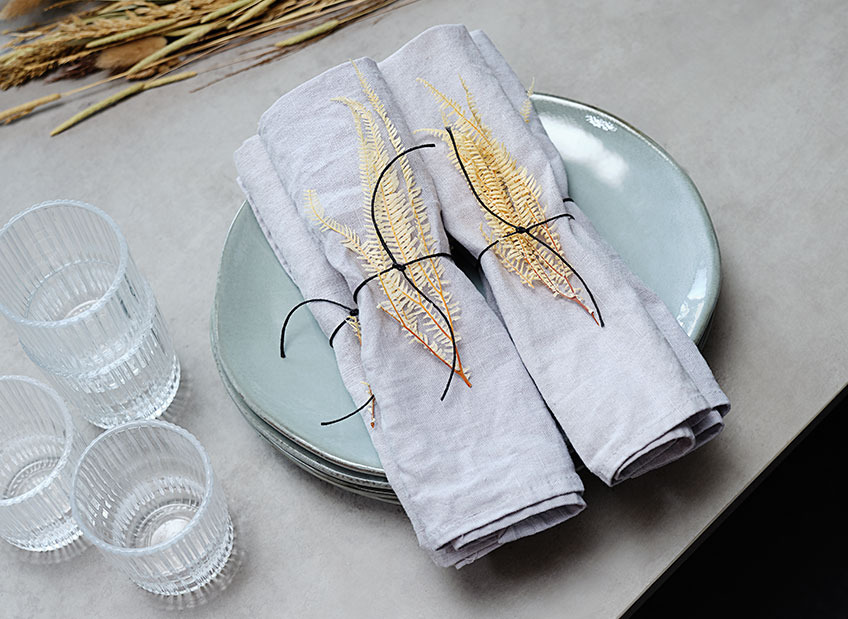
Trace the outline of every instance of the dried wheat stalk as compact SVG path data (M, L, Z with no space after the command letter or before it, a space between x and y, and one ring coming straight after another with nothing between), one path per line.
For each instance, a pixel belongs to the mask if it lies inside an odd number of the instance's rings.
M51 131L51 136L54 136L68 129L82 121L115 104L140 92L179 81L192 78L196 76L196 72L186 72L180 74L172 75L132 85L83 110Z
M0 89L8 89L63 67L73 78L101 68L118 69L131 66L120 78L145 79L160 75L199 58L278 32L294 32L271 49L272 57L263 62L280 57L343 26L396 2L396 0L235 0L178 0L166 3L155 0L118 0L103 2L94 8L78 12L26 32L12 33L5 53L0 53ZM0 121L10 122L24 116L47 101L37 100L0 113ZM53 101L85 90L81 88L51 96ZM144 45L149 46L144 55L139 52ZM124 63L131 56L132 63Z

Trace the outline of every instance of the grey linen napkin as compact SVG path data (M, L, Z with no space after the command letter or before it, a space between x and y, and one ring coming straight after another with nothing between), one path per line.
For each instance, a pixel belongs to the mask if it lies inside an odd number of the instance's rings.
M602 243L575 204L564 205L575 219L559 219L549 225L559 237L565 257L588 285L598 304L592 303L584 286L579 293L586 309L573 301L556 296L542 284L530 289L490 249L481 264L499 310L524 363L574 447L589 469L610 485L669 463L692 450L700 441L714 435L722 412L726 412L726 399L716 385L705 379L703 362L694 347L687 348L679 332L672 330L664 317L660 328L655 318L664 308L652 300L647 306L644 287L634 288L635 277L608 246ZM440 129L453 119L451 105L468 118L473 117L460 76L475 99L480 119L491 132L491 142L504 144L510 155L535 178L546 218L563 212L562 197L567 185L562 164L552 147L540 147L540 124L530 115L526 123L503 88L515 93L515 86L502 69L497 75L463 26L444 26L428 30L378 65L410 128ZM480 230L486 230L487 221L462 172L453 164L451 143L444 133L437 135L439 156L426 159L442 204L446 230L475 256L490 243ZM445 118L434 93L415 79L423 78L451 100ZM606 326L598 326L601 312Z
M626 266L620 256L597 232L589 220L578 207L570 210L576 221L587 245L592 246L597 255L604 256L622 272L638 295L645 308L706 400L712 408L689 418L685 423L691 427L695 441L694 448L699 447L718 435L724 427L723 417L730 409L729 400L718 385L709 367L697 348L659 297L643 283L641 279ZM471 37L491 70L497 78L514 109L521 112L527 99L526 90L517 76L489 38L482 30L470 32ZM566 171L559 153L546 132L535 110L531 108L527 119L528 127L537 139L540 147L546 154L560 192L564 196L569 195Z
M357 401L357 376L363 376L375 395L378 408L371 436L390 481L414 526L419 542L439 565L463 566L507 542L549 528L583 510L582 487L559 432L516 353L505 330L477 290L449 260L438 258L446 292L451 294L461 364L470 370L470 388L456 375L443 401L439 399L450 368L410 337L380 305L387 303L378 280L363 286L358 296L362 342L360 350L342 349L336 338L336 356L346 384ZM251 158L237 156L241 180L281 261L305 296L326 296L329 289L349 300L352 292L372 271L336 230L320 228L309 214L309 204L320 202L323 218L341 223L360 239L368 239L374 228L364 209L364 197L372 190L379 170L368 160L362 165L356 118L366 135L376 134L393 156L395 150L351 63L330 70L282 97L260 120L259 136L275 173L248 174L248 168L264 158L248 141L240 153L252 152ZM419 208L432 237L426 252L415 229L410 234L416 257L448 248L434 195L420 152L405 156L420 194ZM372 61L359 60L356 65L379 97L405 148L414 145ZM400 161L386 173L381 186L390 194L405 195ZM338 320L323 321L318 306L312 308L325 331ZM406 267L420 281L422 268ZM403 277L398 271L382 275L386 279ZM349 96L348 104L331 99ZM337 290L341 280L347 291Z

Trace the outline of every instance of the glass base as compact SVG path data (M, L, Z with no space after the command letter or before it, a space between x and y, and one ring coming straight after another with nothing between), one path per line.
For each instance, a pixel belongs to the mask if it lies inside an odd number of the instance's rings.
M179 608L186 608L204 603L229 585L240 562L236 560L240 556L235 551L235 529L230 519L225 540L223 544L207 562L208 566L204 574L193 575L193 584L186 588L165 593L161 589L149 583L134 581L139 587L163 599L170 599L170 604ZM165 527L171 527L178 523L179 518L174 518L161 521L153 530L154 536Z
M174 355L169 376L158 388L156 393L150 393L132 394L136 397L126 399L124 405L116 405L109 407L118 412L110 414L105 414L93 407L85 405L88 398L94 400L98 398L98 394L75 393L73 400L88 421L94 425L103 429L110 429L131 421L158 419L169 407L175 398L180 386L181 374L181 368L178 358Z
M82 538L82 533L69 512L67 517L53 526L47 532L41 532L31 538L23 539L12 539L6 538L7 542L19 549L31 553L46 553L57 552L73 544Z
M76 558L91 546L90 542L78 530L66 539L61 546L52 545L44 548L25 548L16 544L10 543L17 558L26 563L37 565L48 565L60 563Z
M234 526L231 546L228 558L223 566L211 580L204 585L191 591L173 595L155 595L154 598L159 606L166 610L180 610L198 607L209 603L217 598L231 585L244 562L244 552L238 539L238 527Z
M72 517L67 497L56 491L54 484L45 489L37 490L56 470L60 463L65 445L61 437L43 434L32 434L6 439L0 447L0 499L12 499L34 492L39 494L28 499L28 511L13 520L11 513L1 514L4 518L2 537L11 544L23 550L34 552L47 552L57 550L71 543L81 536L81 531Z

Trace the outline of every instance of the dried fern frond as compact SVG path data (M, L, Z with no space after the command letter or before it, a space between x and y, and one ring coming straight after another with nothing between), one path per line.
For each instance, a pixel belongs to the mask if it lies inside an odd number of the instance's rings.
M376 424L375 411L376 400L373 393L370 385L366 382L362 381L362 383L365 387L369 396L370 406L370 426L373 430Z
M541 283L556 296L561 296L575 302L598 323L595 311L589 308L583 298L574 273L558 256L564 256L558 233L545 221L553 215L546 212L537 182L527 169L517 162L504 143L497 141L484 121L473 95L460 77L465 96L464 104L455 101L424 79L417 79L432 92L442 112L443 125L451 129L453 140L446 129L424 129L448 144L449 157L458 170L464 170L478 196L492 212L481 207L487 229L480 229L487 243L496 243L492 249L506 268L517 275L523 283L531 287ZM516 228L531 228L534 234L515 234ZM541 238L544 244L532 237Z
M380 175L392 158L404 152L404 146L380 99L357 68L365 103L346 97L335 99L350 110L359 145L361 186L363 199L363 216L369 224L369 230L362 239L347 226L326 215L315 192L309 189L305 194L307 207L322 228L339 234L345 247L354 252L361 261L366 275L375 277L374 285L381 289L383 297L378 306L397 322L410 338L420 344L450 368L459 337L454 326L458 316L458 309L446 287L444 268L438 258L428 258L409 265L404 273L393 269L392 257L402 264L431 255L435 244L422 200L407 156L401 156L396 165L385 172L375 195L374 190ZM468 376L457 350L455 373L470 386ZM374 211L381 236L372 225L372 195L374 199ZM392 256L383 248L383 241L387 244ZM404 276L411 278L414 286ZM432 300L438 309L427 300Z
M350 326L361 345L361 325L357 316L348 316L344 321Z
M520 113L526 124L529 122L530 118L533 108L531 97L534 91L535 82L535 78L533 78L530 85L526 91L526 99L522 105Z

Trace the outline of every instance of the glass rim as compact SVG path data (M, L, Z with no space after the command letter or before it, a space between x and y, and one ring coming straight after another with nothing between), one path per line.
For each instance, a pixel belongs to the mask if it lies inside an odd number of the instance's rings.
M101 309L116 292L127 270L129 259L129 254L127 242L116 222L109 214L97 207L85 202L68 199L56 199L36 204L14 215L0 230L0 243L2 243L4 235L18 222L33 212L64 205L69 205L89 211L104 220L113 232L118 242L120 255L117 271L108 289L89 307L78 314L58 320L52 321L33 320L24 317L10 308L0 301L0 312L6 315L9 320L30 327L58 327L80 321Z
M7 382L25 382L43 391L54 400L63 419L65 430L65 437L62 455L53 467L48 475L35 486L26 492L7 499L0 498L0 507L4 507L19 504L38 494L53 482L59 475L63 468L69 464L70 456L76 434L72 418L66 404L55 390L47 384L27 376L17 375L2 375L0 379L0 383Z
M190 532L209 508L214 488L214 475L208 455L198 439L191 433L177 425L159 420L141 420L123 424L107 430L95 438L85 449L79 459L72 478L70 496L71 511L74 519L86 538L102 550L117 555L141 556L156 553L176 544ZM157 544L140 548L129 548L110 543L92 531L87 522L80 517L77 498L77 487L80 469L89 452L100 442L111 436L121 432L133 430L138 428L158 428L175 433L188 440L200 456L204 468L205 484L204 493L198 508L186 526L170 539Z

